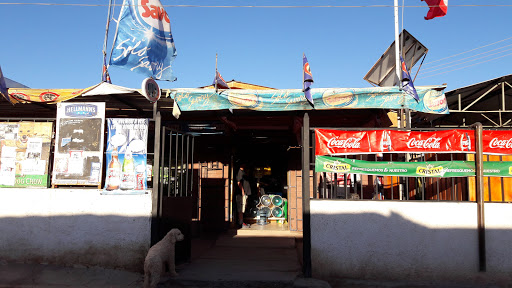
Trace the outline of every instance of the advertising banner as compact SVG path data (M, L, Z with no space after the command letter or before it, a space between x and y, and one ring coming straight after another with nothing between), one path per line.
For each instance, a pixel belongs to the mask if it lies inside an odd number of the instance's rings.
M101 178L103 151L105 112L105 103L92 102L90 103L64 103L57 103L57 117L56 136L53 171L52 185L77 185L96 186L101 187Z
M483 152L487 154L500 155L512 155L512 131L500 130L484 130L482 139L483 145Z
M19 88L15 88L9 89L10 98L13 104L20 103L33 102L52 103L64 101L80 96L84 93L94 88L94 86L83 89L41 89Z
M353 173L372 175L414 177L468 177L475 176L475 162L471 161L440 161L418 162L399 162L369 161L323 156L316 156L315 165L315 172ZM502 162L484 162L484 177L512 177L512 161L504 161Z
M315 129L316 148L315 155L339 155L358 154L381 153L475 153L475 139L473 130L466 130L458 129L423 132L411 131L383 130L351 131L319 129ZM512 131L499 131L483 130L483 152L486 154L512 154Z
M177 54L174 41L172 36L170 18L159 0L124 0L119 16L115 40L114 41L110 64L116 66L146 75L157 80L162 80L175 81L176 79L172 72L171 65Z
M390 109L401 109L405 107L415 111L436 114L449 114L445 95L443 91L445 86L435 87L415 87L420 100L418 101L396 87L348 88L325 88L309 89L315 110L332 109L357 109L361 108ZM171 89L171 96L178 104L182 111L226 110L241 109L264 111L282 111L309 110L313 109L301 89L259 90L248 90L230 89L218 92L213 89Z
M53 130L53 123L49 122L0 122L0 187L47 187L48 183L48 166L50 154L50 149Z
M133 192L144 193L147 188L147 144L149 119L132 119L108 118L108 137L106 155L106 160L108 164L106 168L105 190L115 193L124 192Z

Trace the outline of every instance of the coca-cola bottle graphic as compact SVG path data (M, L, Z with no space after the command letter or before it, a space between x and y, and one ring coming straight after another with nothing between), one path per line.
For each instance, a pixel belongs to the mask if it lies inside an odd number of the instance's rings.
M468 133L466 132L465 134L461 136L461 150L464 151L470 151L471 149L471 141Z
M381 151L391 151L392 147L391 140L389 133L387 131L383 131L383 134L381 140L381 146L380 144Z
M121 181L120 173L121 171L121 165L118 158L118 153L117 149L114 148L112 152L111 160L108 167L107 180L106 178L107 185L106 190L115 190L119 189Z

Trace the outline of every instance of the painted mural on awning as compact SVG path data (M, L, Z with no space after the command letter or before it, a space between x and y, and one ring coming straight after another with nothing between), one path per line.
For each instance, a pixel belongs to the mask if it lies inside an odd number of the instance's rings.
M437 114L449 114L444 92L445 86L416 87L419 98L419 102L407 95L396 87L348 88L325 88L311 89L312 98L315 104L314 110L333 109L370 109L374 108L387 109L395 109L408 108L415 111ZM239 90L231 89L217 92L212 89L171 89L170 95L178 104L182 111L222 110L245 109L263 111L280 111L309 110L313 109L306 99L302 90L298 89L274 90Z
M138 93L139 89L128 88L108 83L104 82L82 89L42 89L20 88L13 88L9 89L9 98L13 104L22 103L29 103L33 102L53 104L72 99L79 96L91 96L102 95Z
M86 92L95 87L95 86L83 89L39 89L21 88L17 88L9 89L9 97L13 104L22 103L38 102L41 103L56 103L74 98L81 95Z

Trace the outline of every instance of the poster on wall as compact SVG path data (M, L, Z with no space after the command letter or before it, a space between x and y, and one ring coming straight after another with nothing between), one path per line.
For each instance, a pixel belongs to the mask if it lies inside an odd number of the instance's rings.
M101 177L103 153L103 148L105 112L105 103L94 103L57 103L57 110L56 137L55 147L53 171L52 185L75 185L96 186L101 187Z
M108 137L106 155L106 177L104 190L114 193L144 193L147 188L147 144L149 119L132 119L108 118Z
M48 183L48 167L53 127L53 123L49 122L0 122L0 187L47 187Z

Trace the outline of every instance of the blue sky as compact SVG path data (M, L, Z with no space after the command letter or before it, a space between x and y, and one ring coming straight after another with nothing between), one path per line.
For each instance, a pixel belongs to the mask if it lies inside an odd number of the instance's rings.
M307 56L315 82L311 88L343 87L347 88L370 87L363 77L394 40L393 7L326 8L219 8L165 7L169 15L178 55L172 68L178 80L174 82L159 81L160 88L192 88L212 84L215 68L215 55L218 54L218 69L226 80L236 80L281 89L300 89L302 84L302 52ZM11 5L3 3L18 3L22 1L0 0L0 23L2 38L0 49L0 65L5 76L33 88L84 88L99 83L101 79L102 51L108 10L106 6ZM448 83L447 91L512 73L512 2L507 0L450 0L447 16L427 21L423 19L429 8L421 0L406 0L403 21L404 27L430 50L416 80L415 86ZM161 0L163 5L209 5L300 6L323 5L358 6L393 5L393 0L281 1L251 1L233 0L229 1ZM110 72L113 84L139 89L145 76L112 66ZM64 3L106 5L109 0L30 0L23 3ZM108 42L109 51L112 44L115 25L112 21ZM479 49L440 61L435 61L477 48ZM114 16L118 16L121 7L115 7ZM476 58L480 59L460 65L454 65ZM468 6L464 5L506 5L502 6ZM116 0L115 4L121 4L123 0ZM445 63L445 67L433 67Z

